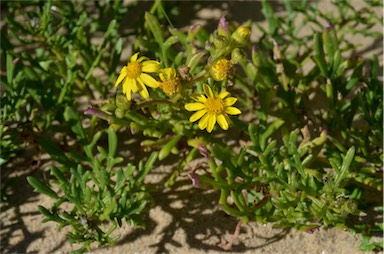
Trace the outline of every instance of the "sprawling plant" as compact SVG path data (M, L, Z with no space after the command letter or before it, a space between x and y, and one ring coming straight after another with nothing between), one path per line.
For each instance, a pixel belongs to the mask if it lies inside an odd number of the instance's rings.
M361 250L382 249L382 244L369 242L370 237L383 230L377 215L382 211L383 121L383 86L379 76L381 65L376 55L366 59L359 56L360 45L349 40L351 33L381 40L383 35L371 29L382 20L372 12L383 4L372 0L359 10L343 0L332 3L338 12L332 14L320 11L313 2L283 1L286 15L276 15L268 1L261 1L267 27L251 20L244 24L237 24L224 17L219 20L213 33L196 24L186 30L174 28L162 2L156 1L150 11L143 13L143 25L137 27L131 55L119 66L124 40L119 35L119 21L126 10L119 1L100 6L101 13L110 11L117 14L106 29L102 43L96 48L86 34L98 30L100 23L89 18L85 11L76 23L67 18L54 22L57 15L65 17L82 9L71 4L69 8L49 2L43 4L35 19L38 25L23 28L11 19L7 20L21 34L36 33L29 40L52 38L40 43L53 43L50 51L36 51L34 56L19 54L10 46L5 50L7 67L6 87L7 97L2 117L21 123L20 107L24 107L48 132L54 120L60 121L82 149L82 153L62 152L55 142L42 138L39 145L61 164L51 169L54 180L48 184L32 177L27 180L37 191L48 195L56 200L51 208L38 207L48 220L55 221L62 227L70 226L72 230L69 236L72 241L85 243L81 251L89 249L93 241L112 245L115 239L111 235L124 218L128 223L137 224L143 223L141 214L151 198L143 181L157 160L159 164L168 157L178 162L165 185L171 188L188 164L201 156L205 162L187 173L195 187L211 188L220 193L218 203L224 212L244 223L251 221L268 222L283 228L295 228L309 232L321 227L337 227L364 234ZM117 135L124 135L137 140L142 150L151 154L135 160L126 167L120 166L124 158L116 157ZM91 118L90 126L85 129L73 107L73 97L81 93L88 97L86 117ZM96 145L106 127L108 135L108 150ZM16 144L4 138L2 145L11 152L2 161L7 161ZM108 78L103 82L92 74L99 67ZM44 83L36 88L21 85L28 80ZM1 129L9 138L16 133L7 134L11 125L2 123ZM371 224L364 223L367 216L376 216ZM63 27L71 40L57 32ZM252 33L256 28L260 35L254 41ZM12 31L8 36L27 38ZM54 64L53 57L57 57L60 63ZM302 31L304 27L310 28L310 33ZM52 6L58 14L52 15ZM35 114L40 109L44 114Z

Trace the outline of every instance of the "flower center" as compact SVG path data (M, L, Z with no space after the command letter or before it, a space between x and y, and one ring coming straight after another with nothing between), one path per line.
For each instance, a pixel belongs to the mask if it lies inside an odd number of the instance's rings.
M141 72L141 67L140 63L136 62L131 62L133 63L128 63L127 67L126 68L126 74L128 78L132 79L136 79L140 76Z
M213 76L216 80L222 81L227 79L231 76L233 75L234 71L233 67L230 61L226 59L222 59L217 62L216 62L212 68L212 72Z
M205 103L206 111L207 109L208 113L214 114L216 115L220 114L224 111L224 107L223 102L220 98L207 98L207 99Z
M171 79L161 82L160 86L164 92L165 93L170 96L171 96L176 93L180 91L180 83L178 79L179 78L174 78L176 79Z

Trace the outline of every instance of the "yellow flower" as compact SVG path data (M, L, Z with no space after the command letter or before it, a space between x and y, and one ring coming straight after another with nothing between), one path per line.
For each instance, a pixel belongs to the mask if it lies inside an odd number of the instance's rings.
M224 58L223 58L214 63L213 66L211 68L211 76L217 81L221 81L229 79L230 77L234 75L234 68L230 61Z
M160 82L159 86L164 92L166 95L171 96L177 93L181 90L181 85L179 77L177 77L176 72L176 70L172 68L161 69L159 75L162 82Z
M145 99L149 97L148 91L146 87L147 86L154 88L158 88L158 82L151 76L146 73L154 73L159 71L160 67L160 63L154 60L150 60L146 57L142 56L143 57L138 58L139 53L135 53L130 59L130 62L125 66L123 67L115 84L115 88L122 82L123 92L126 96L128 100L131 100L131 92L138 93Z
M238 99L233 97L226 97L230 95L227 91L219 93L221 94L214 93L208 85L204 84L203 87L205 95L201 94L202 95L191 96L196 102L186 104L185 109L189 111L197 111L189 119L190 122L194 122L200 119L198 126L201 130L206 129L210 133L213 129L216 121L223 130L228 130L230 121L228 115L237 115L242 113L238 108L232 106Z

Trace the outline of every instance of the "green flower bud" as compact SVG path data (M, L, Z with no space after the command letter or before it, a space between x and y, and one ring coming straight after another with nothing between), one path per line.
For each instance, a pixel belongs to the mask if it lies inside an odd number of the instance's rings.
M125 110L121 108L116 108L115 112L115 116L120 119L124 118L125 114Z
M244 62L247 58L246 54L245 53L242 49L238 48L235 48L231 53L231 62L232 64L236 64Z
M221 35L218 35L214 38L213 43L216 49L222 49L228 46L229 42L227 38L225 36Z
M116 100L115 98L115 103L117 107L118 108L119 108L125 111L125 110L129 110L131 103L132 102L128 101L125 95L117 95Z
M241 26L237 28L233 34L232 32L231 38L241 46L243 46L250 42L250 36L251 32L249 28L245 26Z

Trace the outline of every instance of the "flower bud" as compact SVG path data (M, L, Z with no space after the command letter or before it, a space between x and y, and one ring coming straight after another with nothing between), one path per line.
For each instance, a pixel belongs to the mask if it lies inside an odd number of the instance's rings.
M120 119L124 118L125 114L125 110L121 108L116 108L115 112L115 116Z
M231 62L232 64L236 64L244 62L247 58L246 54L245 53L242 49L238 48L235 48L231 53Z
M213 41L213 43L216 49L222 49L226 47L227 45L228 47L229 42L227 38L225 36L221 35L217 35L217 37L216 35Z
M251 32L249 28L245 26L241 26L237 28L233 34L232 32L231 38L237 43L241 46L243 46L250 42L250 36Z
M230 33L229 29L229 25L227 21L226 20L225 16L223 16L219 21L217 30L218 34L219 35L223 36L227 38L229 38Z
M115 100L116 107L121 109L124 110L129 110L131 103L131 102L127 100L126 96L120 94L119 96L118 94Z

